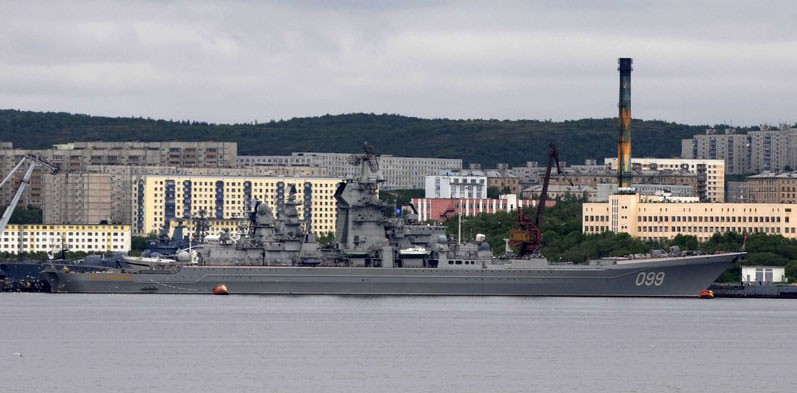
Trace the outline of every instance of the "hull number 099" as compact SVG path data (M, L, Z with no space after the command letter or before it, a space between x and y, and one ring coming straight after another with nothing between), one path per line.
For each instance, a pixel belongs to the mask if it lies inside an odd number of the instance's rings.
M663 284L665 277L665 272L641 272L637 275L635 284L638 286L659 286Z

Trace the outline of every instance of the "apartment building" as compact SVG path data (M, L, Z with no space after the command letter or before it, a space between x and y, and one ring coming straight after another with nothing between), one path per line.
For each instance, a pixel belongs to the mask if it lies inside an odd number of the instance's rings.
M659 171L666 170L675 171L684 170L693 173L697 176L697 183L695 194L704 201L715 202L724 202L725 194L725 164L723 160L719 159L682 159L677 158L673 159L655 158L631 158L632 167L636 170L644 170ZM617 171L617 157L604 159L606 166ZM636 181L632 179L632 183Z
M13 254L43 252L58 253L64 246L68 251L89 253L106 252L128 252L131 247L131 235L130 226L124 225L51 225L29 224L23 225L9 224L0 237L0 252L7 252Z
M514 173L510 172L507 164L498 164L498 168L485 170L484 172L487 178L487 186L497 188L501 193L508 194L520 194L519 178Z
M47 224L97 224L102 222L131 225L133 221L132 211L133 197L131 191L135 178L152 175L208 176L235 176L250 177L254 176L279 177L323 177L326 172L321 168L282 166L238 168L187 168L155 166L109 165L89 165L82 171L62 173L44 176L44 188L48 190L43 199L43 222Z
M797 172L775 173L765 172L760 174L747 177L746 180L748 201L756 203L785 203L792 204L797 203Z
M237 143L229 142L95 142L78 142L54 145L52 149L15 149L10 142L0 142L0 169L5 174L9 173L19 160L27 154L36 155L60 167L63 172L77 172L86 170L91 165L171 166L187 168L212 168L235 167L237 158ZM36 169L28 187L19 204L41 208L43 204L43 196L47 193L43 186L44 169ZM25 171L18 171L11 186L7 186L0 190L0 203L8 204L13 196Z
M487 199L487 177L484 171L476 169L467 169L457 171L445 170L439 171L437 174L425 177L425 198L442 198Z
M245 218L253 208L256 201L266 202L276 215L281 214L293 188L296 192L295 198L301 205L300 214L303 220L309 220L311 232L322 234L335 231L336 211L335 191L342 179L330 178L321 178L230 176L209 175L203 176L179 175L145 175L134 178L131 191L133 196L132 214L134 235L145 235L161 228L167 220L199 217L204 213L212 226L216 225L216 219L220 222Z
M682 146L681 157L688 159L723 159L726 163L726 173L731 174L740 174L759 173L765 171L776 172L788 167L797 168L797 128L792 128L785 123L776 128L763 124L758 131L750 131L746 134L738 134L735 129L727 129L721 133L714 129L708 129L704 135L696 135L689 139L682 140Z
M609 201L600 203L585 203L582 207L582 233L587 234L596 234L608 231L619 233L625 233L643 240L662 240L671 239L679 234L697 237L701 241L705 241L715 234L724 232L777 234L792 239L797 239L797 206L788 204L772 203L712 203L662 202L662 198L649 197L636 194L615 194L610 196Z
M382 188L386 190L401 189L424 189L424 179L426 175L434 174L441 170L462 170L462 159L454 159L409 157L398 157L390 155L380 155L379 160L380 168L385 178ZM259 166L285 165L317 167L324 168L328 171L326 175L330 177L341 178L353 178L358 175L359 167L351 164L352 154L342 153L297 152L289 156L240 156L237 161L240 167Z
M728 174L739 174L750 173L751 161L750 137L745 134L738 134L735 129L729 128L720 133L715 129L707 129L705 135L696 135L692 138L682 140L682 149L681 158L688 159L719 159L725 161L725 169Z

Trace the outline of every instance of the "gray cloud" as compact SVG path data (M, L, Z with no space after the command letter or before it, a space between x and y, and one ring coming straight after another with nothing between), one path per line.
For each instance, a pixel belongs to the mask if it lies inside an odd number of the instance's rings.
M618 57L634 57L633 110L635 118L671 120L696 124L726 122L743 125L796 120L792 95L797 66L797 7L788 1L758 2L620 1L607 5L580 1L496 2L289 2L226 1L114 2L77 0L66 4L34 1L5 3L0 20L0 107L33 110L56 110L102 115L204 120L216 122L239 122L354 112L396 113L424 117L524 119L568 119L616 116Z

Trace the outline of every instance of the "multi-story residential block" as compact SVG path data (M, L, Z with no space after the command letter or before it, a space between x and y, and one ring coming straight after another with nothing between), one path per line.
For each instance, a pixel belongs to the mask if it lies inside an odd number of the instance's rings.
M751 166L751 145L750 136L745 134L737 134L735 129L727 129L721 134L714 129L707 129L705 135L696 135L691 139L686 139L682 140L682 151L681 158L688 159L717 159L724 160L727 174L740 174L749 173Z
M716 233L732 232L741 233L757 233L778 234L791 239L797 239L797 206L788 204L752 203L701 203L661 202L661 198L657 199L636 194L615 194L610 196L609 201L601 203L585 203L582 207L582 232L586 234L596 234L608 231L623 233L645 240L660 240L671 239L679 234L694 236L701 241L707 240Z
M735 129L727 129L722 135L713 129L707 130L705 135L696 135L692 138L682 140L682 148L681 157L695 159L720 159L725 160L727 174L742 174L759 173L765 171L780 171L788 167L797 168L797 128L791 128L784 123L778 129L763 124L759 131L750 131L746 134L737 134Z
M425 198L455 198L478 199L487 199L487 177L482 170L469 169L456 171L446 170L440 171L435 175L425 176Z
M668 170L672 171L685 170L697 175L697 182L696 195L704 201L719 202L724 202L725 178L725 165L723 160L717 159L673 159L651 158L632 158L631 161L633 169L655 171ZM614 170L617 170L617 158L605 158L606 166ZM632 183L636 181L632 179Z
M133 204L132 208L133 224L133 234L138 235L148 234L161 228L167 220L171 220L200 217L203 211L213 227L215 220L226 221L245 218L252 210L256 201L266 202L276 215L281 215L292 188L296 191L296 201L301 203L300 213L303 220L309 221L309 227L312 232L321 234L335 231L336 211L336 202L334 194L341 179L326 178L268 177L165 175L146 175L134 177L132 186Z
M528 161L524 167L513 167L508 169L508 172L514 175L518 178L519 188L524 189L530 186L540 184L540 176L544 173L545 169L544 167L539 167L537 161Z
M494 187L498 189L501 194L520 194L519 180L517 176L509 171L509 168L507 164L498 164L498 168L485 170L484 172L487 178L487 187Z
M13 254L43 252L55 253L66 247L67 251L92 253L99 252L128 252L131 247L131 234L130 227L125 225L49 225L29 224L23 225L9 224L0 237L0 252L7 252Z
M26 154L36 155L60 167L63 172L77 172L85 170L92 165L165 166L207 168L235 167L237 158L237 143L231 142L78 142L56 145L51 149L34 150L30 149L15 149L10 142L1 142L0 147L0 171L5 174L9 173L19 160ZM33 175L28 188L21 199L20 204L42 207L43 197L46 193L43 187L43 170L37 169ZM17 173L11 187L5 186L0 192L0 204L9 204L24 173Z
M390 155L381 155L379 159L380 168L385 178L382 188L386 190L401 189L424 189L424 178L441 170L462 170L462 159L427 158L413 157L397 157ZM328 176L338 178L353 178L357 176L358 167L351 165L350 161L353 154L339 153L296 152L289 156L239 156L238 165L242 167L255 166L288 165L326 168Z
M89 165L82 171L62 173L44 176L44 188L48 190L43 199L43 221L47 224L96 224L105 221L109 223L132 225L132 213L133 195L131 191L134 178L147 175L218 176L242 176L246 177L257 176L298 177L325 177L326 171L321 168L309 167L280 166L238 168L187 168L155 166L109 165ZM100 185L109 183L109 190L99 190ZM96 189L100 192L88 192Z
M750 139L750 150L751 162L750 173L758 173L766 171L775 172L793 168L797 165L797 129L793 128L789 129L785 124L779 129L773 129L765 126L759 131L751 131L747 133Z
M775 173L765 172L757 175L746 177L747 193L748 202L761 203L797 203L797 172Z
M112 175L101 173L77 172L67 172L54 175L44 175L44 188L50 191L44 195L43 212L43 223L48 224L120 224L125 223L130 224L128 219L126 223L123 216L114 221L112 206L117 197L123 197L113 193L114 180Z
M455 199L437 198L413 198L412 202L418 211L419 220L424 222L431 220L439 222L444 222L460 213L463 216L471 216L486 213L490 214L500 212L507 212L514 211L520 208L532 207L537 205L537 201L531 200L518 199L516 195L512 194L503 195L498 199L474 198ZM556 202L550 200L546 203L546 207L554 206Z

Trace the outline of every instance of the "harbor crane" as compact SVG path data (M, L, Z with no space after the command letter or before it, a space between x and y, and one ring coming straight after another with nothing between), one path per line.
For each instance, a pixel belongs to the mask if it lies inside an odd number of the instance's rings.
M35 155L26 154L0 183L0 189L4 185L11 179L15 172L25 164L29 164L28 168L23 178L20 183L16 193L0 219L0 235L2 235L8 223L21 196L29 184L33 171L38 166L48 167L53 175L59 172L59 167L45 160L39 156Z
M509 245L515 247L519 247L519 256L526 257L538 253L542 246L542 232L541 228L546 204L548 198L547 193L552 168L555 163L557 172L567 180L572 187L573 183L561 169L558 150L554 144L550 143L549 158L540 196L537 206L536 215L533 222L524 212L523 209L517 208L517 219L515 226L510 231Z

